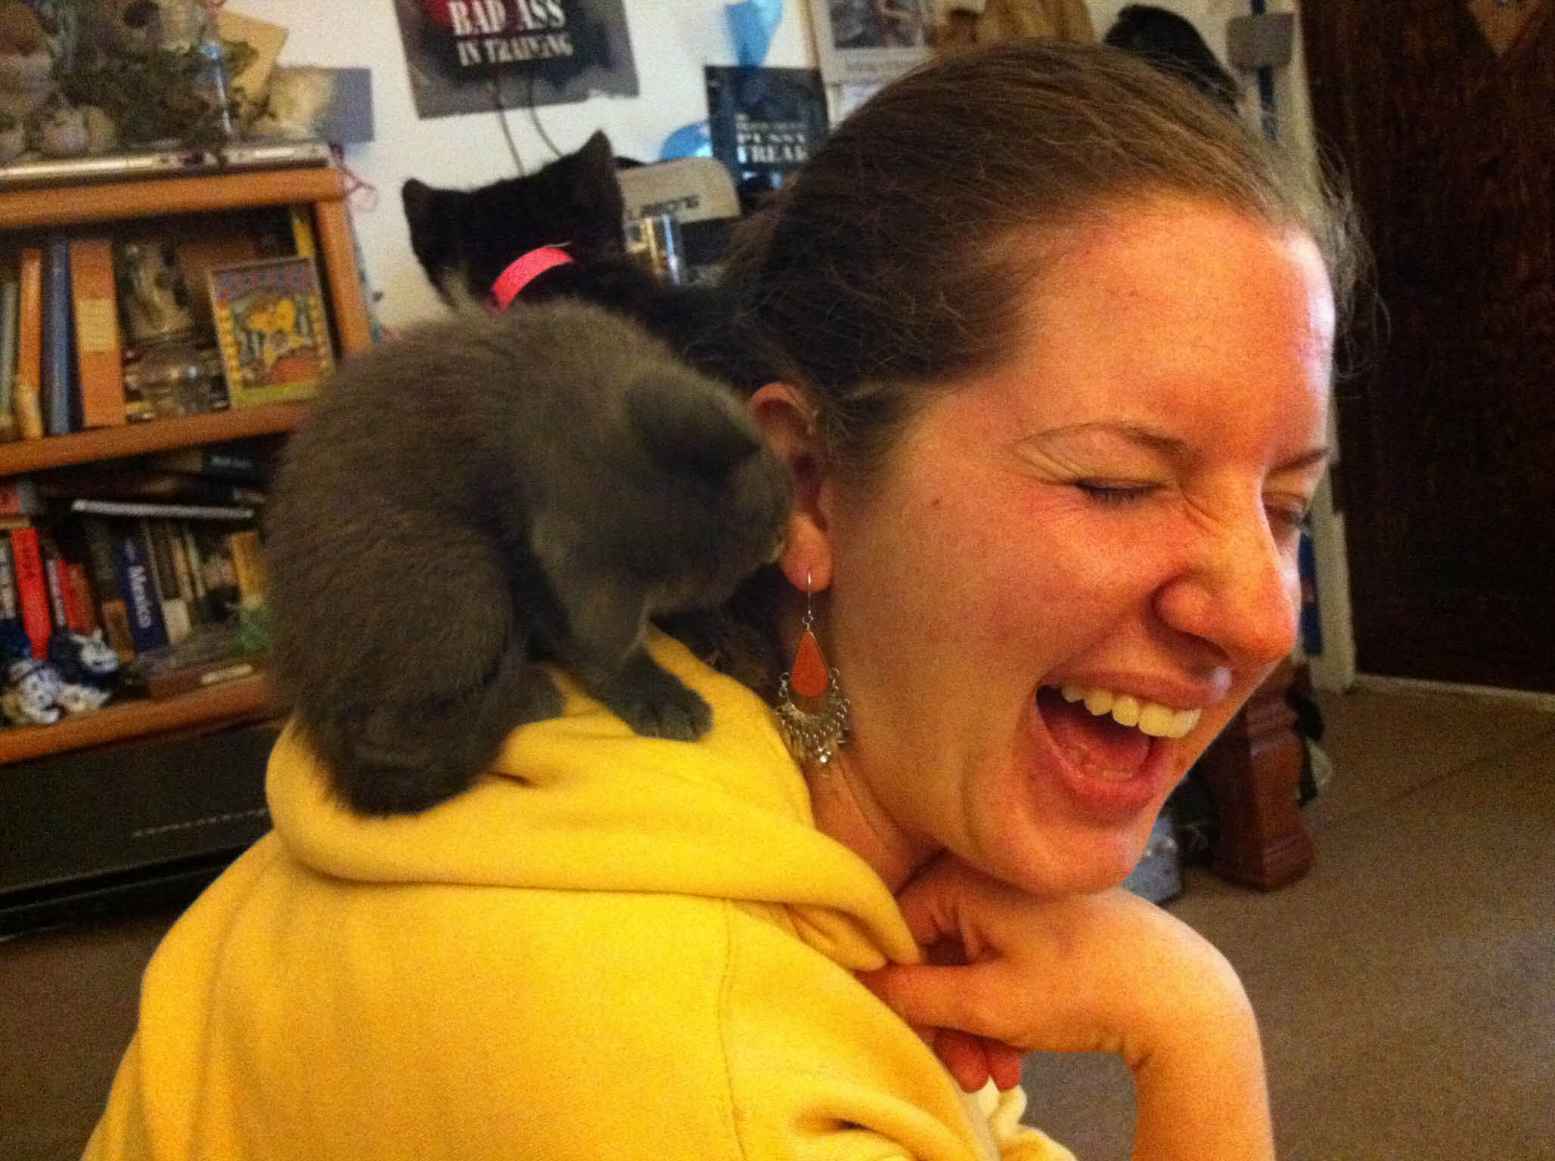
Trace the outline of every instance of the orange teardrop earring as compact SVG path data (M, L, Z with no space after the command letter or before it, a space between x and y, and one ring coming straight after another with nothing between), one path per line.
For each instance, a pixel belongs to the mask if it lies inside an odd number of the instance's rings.
M850 704L842 694L836 669L828 667L813 629L814 619L811 574L806 570L806 610L802 624L803 630L790 671L780 678L777 710L780 731L788 748L798 762L812 762L823 768L829 765L839 747L844 743ZM802 708L794 699L795 694L812 708Z

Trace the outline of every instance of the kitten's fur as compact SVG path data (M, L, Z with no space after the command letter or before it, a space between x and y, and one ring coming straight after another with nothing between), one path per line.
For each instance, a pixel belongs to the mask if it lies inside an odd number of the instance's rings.
M484 300L497 276L520 254L540 246L566 244L574 263L549 270L523 290L524 301L533 302L564 295L603 304L638 320L697 368L740 387L752 389L771 379L752 360L751 345L741 339L731 298L714 286L673 287L660 284L651 273L625 254L622 237L624 204L610 142L603 132L595 132L578 152L562 156L534 174L499 181L473 190L441 189L411 178L402 186L402 199L413 250L432 284L446 301Z
M789 478L727 388L696 373L637 325L589 304L558 301L517 307L497 318L459 317L422 328L346 362L286 451L267 518L276 673L310 739L332 770L337 792L352 808L371 815L418 811L464 790L490 761L511 728L559 712L559 692L531 658L537 650L564 663L591 692L639 733L690 740L710 725L706 703L650 659L641 644L648 616L716 602L776 552L788 514Z

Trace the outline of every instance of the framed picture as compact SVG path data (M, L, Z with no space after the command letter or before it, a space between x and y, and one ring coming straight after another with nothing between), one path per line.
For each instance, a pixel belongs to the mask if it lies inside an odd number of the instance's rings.
M213 319L232 408L311 398L334 365L324 304L313 259L307 255L240 263L211 269L208 276Z

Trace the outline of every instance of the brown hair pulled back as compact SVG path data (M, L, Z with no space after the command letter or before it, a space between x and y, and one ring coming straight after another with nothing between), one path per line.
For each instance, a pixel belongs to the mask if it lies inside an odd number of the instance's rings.
M833 468L863 479L878 465L918 401L945 379L997 365L1032 279L1040 277L1041 241L1100 213L1126 213L1156 195L1180 195L1220 204L1280 228L1295 227L1311 235L1324 254L1341 311L1349 296L1355 264L1350 216L1343 199L1189 86L1116 49L1043 41L1016 41L935 60L889 85L838 127L770 206L746 225L729 268L763 363L812 394Z

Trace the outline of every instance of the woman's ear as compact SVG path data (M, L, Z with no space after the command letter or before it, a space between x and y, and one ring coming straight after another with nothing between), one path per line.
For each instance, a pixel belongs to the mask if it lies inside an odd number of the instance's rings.
M827 512L830 488L814 409L803 392L789 384L774 381L760 388L749 400L748 409L772 451L789 467L794 486L794 502L783 552L779 564L788 580L799 591L821 591L830 586L832 558Z

